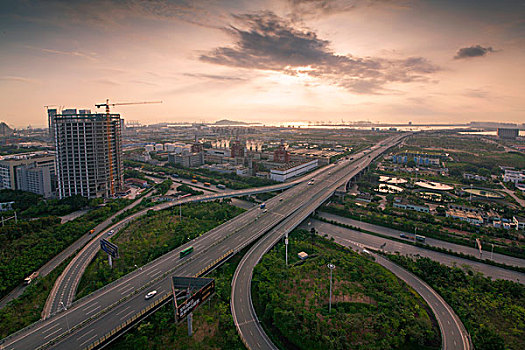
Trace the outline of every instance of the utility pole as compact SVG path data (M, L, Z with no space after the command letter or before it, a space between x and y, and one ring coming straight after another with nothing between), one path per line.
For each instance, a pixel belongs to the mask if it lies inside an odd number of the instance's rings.
M331 313L332 294L332 271L335 267L336 266L330 263L326 266L330 269L330 288L329 305L329 313Z
M288 266L288 234L286 234L285 237L285 256L286 266Z

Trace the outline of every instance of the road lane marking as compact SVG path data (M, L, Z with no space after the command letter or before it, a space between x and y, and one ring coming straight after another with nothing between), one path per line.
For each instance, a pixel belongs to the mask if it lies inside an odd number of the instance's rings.
M82 347L86 344L93 341L96 337L97 339L97 335L94 335L88 339L82 343L81 342L80 347Z
M95 331L95 329L92 329L86 332L86 333L82 335L77 338L77 341L80 341L80 339Z
M129 312L128 313L119 319L123 320L127 318L134 313L136 312L133 310Z
M84 308L83 309L84 312L93 307L97 305L98 303L96 300L94 303Z
M116 313L117 317L119 315L130 308L130 306L127 306L127 307L120 311Z
M61 328L59 328L53 332L44 337L44 339L46 339L55 334L61 330L62 330L62 326Z
M51 327L47 329L42 331L42 333L45 333L51 330L52 329L53 329L59 326L60 324L58 323L56 324Z
M87 315L88 315L92 313L101 308L101 305L100 305L95 308L87 312L84 313Z

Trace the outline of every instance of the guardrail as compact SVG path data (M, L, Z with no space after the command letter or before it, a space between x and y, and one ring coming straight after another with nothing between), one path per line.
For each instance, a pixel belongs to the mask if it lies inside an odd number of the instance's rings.
M166 293L161 297L154 302L135 314L133 316L114 328L112 330L82 349L91 350L95 348L107 340L111 338L117 334L121 331L125 329L134 322L138 320L148 312L160 304L165 302L173 295L170 293ZM215 260L197 273L192 276L194 277L198 277L206 274L215 268L228 259L233 254L234 250L230 248L230 250Z
M167 293L163 295L153 303L150 304L145 308L136 313L125 321L102 336L98 339L91 343L87 346L82 349L87 350L91 350L102 344L116 335L123 330L127 329L130 326L136 321L139 320L149 312L160 305L166 302L172 295L172 293Z

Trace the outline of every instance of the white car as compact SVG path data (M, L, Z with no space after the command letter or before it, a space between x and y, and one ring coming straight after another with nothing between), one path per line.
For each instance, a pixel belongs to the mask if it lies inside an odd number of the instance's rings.
M112 235L114 232L114 230L110 230L108 233L108 236Z
M153 297L158 293L156 292L158 291L154 290L150 292L145 295L145 299L147 300Z

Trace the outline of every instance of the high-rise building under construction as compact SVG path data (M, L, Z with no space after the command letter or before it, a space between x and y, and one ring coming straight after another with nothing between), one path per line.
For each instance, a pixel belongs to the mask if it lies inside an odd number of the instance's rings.
M101 197L112 197L122 191L123 183L121 132L120 114L93 113L89 110L67 109L53 116L53 134L56 152L57 191L59 198L62 198L78 194L88 198Z

